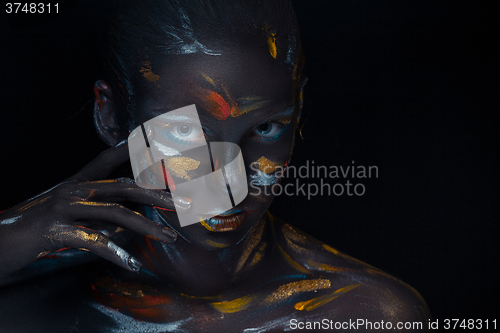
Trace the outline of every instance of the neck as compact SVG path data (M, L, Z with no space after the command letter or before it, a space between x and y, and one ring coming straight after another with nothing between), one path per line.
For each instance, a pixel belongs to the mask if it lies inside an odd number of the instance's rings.
M239 243L224 249L207 250L194 246L180 236L174 244L169 244L144 238L133 244L137 251L139 259L144 263L144 268L160 279L174 285L182 293L194 296L215 296L228 289L229 285L239 280L255 266L262 259L271 234L268 230L268 224L266 213Z

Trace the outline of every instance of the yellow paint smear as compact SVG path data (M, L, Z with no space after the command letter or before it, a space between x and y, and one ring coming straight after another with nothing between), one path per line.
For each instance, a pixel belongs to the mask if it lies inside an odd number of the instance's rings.
M325 244L323 244L323 248L328 251L335 254L336 254L340 253L335 249Z
M310 271L298 263L294 260L284 251L280 245L276 244L281 254L284 258L288 264L297 270L304 273L310 273Z
M259 170L264 173L269 174L271 174L275 172L279 165L280 167L281 165L281 164L277 162L273 162L268 159L264 156L263 156L258 159L259 166Z
M110 207L115 206L118 204L112 203L103 203L97 202L79 201L74 201L76 202L71 202L70 205L78 205L89 206L106 207Z
M191 180L187 172L192 171L198 168L201 162L188 157L170 157L166 159L166 168L177 176L187 180Z
M329 265L322 263L317 262L310 259L307 261L308 267L315 269L318 269L323 271L334 272L339 272L346 271L346 269L341 268Z
M276 33L270 33L268 37L268 43L269 51L272 57L275 59L277 58L277 54L276 39L275 37Z
M215 86L215 84L214 80L207 75L202 73L201 74L205 80L214 86Z
M253 251L259 244L261 240L264 230L265 223L261 220L258 225L255 226L252 230L252 234L248 237L246 239L245 247L240 258L239 259L235 271L236 272L240 271Z
M363 284L354 284L339 289L331 294L325 295L306 301L296 303L294 307L296 310L303 311L303 310L310 311L322 306L328 303L334 299L345 293L362 285Z
M19 209L18 212L22 212L29 208L34 206L38 204L40 204L46 201L52 197L50 196L48 196L48 197L36 199L34 201L30 202L24 206Z
M209 239L206 239L205 241L205 245L206 244L213 247L220 248L225 248L229 246L228 244L221 243L215 242ZM203 223L207 224L203 221L202 225Z
M233 313L241 311L249 307L254 297L249 295L247 296L246 296L229 301L221 302L216 302L210 303L214 308L220 312L225 313Z
M287 263L295 269L301 272L306 273L311 273L310 271L292 259L283 249L278 243L276 240L276 235L274 223L274 218L270 212L266 210L266 214L268 218L270 223L273 236L275 240L275 242L280 253L284 258Z
M160 80L159 76L154 74L152 70L150 61L145 61L147 62L143 62L142 67L140 70L140 71L147 80L151 82L156 82Z
M202 219L200 219L200 222L207 230L212 231L214 232L215 230Z
M292 296L298 293L316 291L322 289L326 289L331 287L331 281L327 279L314 279L310 280L303 280L290 283L281 286L264 300L269 303L274 303L288 299Z

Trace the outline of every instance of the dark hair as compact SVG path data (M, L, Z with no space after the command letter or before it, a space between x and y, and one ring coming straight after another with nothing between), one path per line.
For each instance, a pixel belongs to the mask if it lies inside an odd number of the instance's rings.
M108 33L107 67L108 73L107 78L117 101L120 126L125 130L133 123L138 93L140 89L139 81L141 67L145 64L154 68L169 56L201 52L214 55L219 51L209 46L234 45L239 44L256 47L268 47L270 37L276 47L273 57L292 71L301 72L301 47L297 22L290 0L118 0L115 5Z

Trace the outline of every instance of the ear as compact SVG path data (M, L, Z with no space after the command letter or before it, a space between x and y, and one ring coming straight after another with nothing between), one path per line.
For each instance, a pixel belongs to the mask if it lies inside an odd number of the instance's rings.
M117 119L117 109L110 86L105 82L99 79L94 86L95 99L94 108L94 124L100 138L109 146L114 146L127 138L123 136L123 130L119 127Z
M308 80L308 79L305 75L301 75L299 83L299 106L300 108L298 116L298 122L300 122L300 119L302 115L303 103L303 94L304 88Z

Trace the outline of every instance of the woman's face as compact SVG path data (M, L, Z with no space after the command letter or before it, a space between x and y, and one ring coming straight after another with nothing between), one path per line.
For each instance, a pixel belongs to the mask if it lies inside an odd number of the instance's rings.
M228 142L237 144L241 148L248 182L248 196L234 208L222 214L192 225L181 227L175 212L157 210L173 228L191 244L208 249L223 248L238 243L260 219L273 199L271 188L278 180L280 171L290 161L300 108L298 82L294 72L273 58L268 49L221 49L221 55L192 54L173 57L163 63L160 69L152 68L149 62L142 63L141 73L143 82L148 88L145 93L138 97L139 125L159 115L195 103L203 129L188 125L176 124L165 127L166 135L178 145L185 145L184 150L189 149L189 145L204 139L208 142ZM174 183L180 176L195 172L196 165L166 162ZM176 161L183 161L177 157Z

